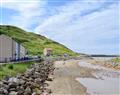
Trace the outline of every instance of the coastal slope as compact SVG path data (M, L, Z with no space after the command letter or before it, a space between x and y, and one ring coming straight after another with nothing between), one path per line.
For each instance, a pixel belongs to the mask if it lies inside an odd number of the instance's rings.
M41 35L36 34L32 32L28 32L22 29L15 26L4 25L0 25L0 35L3 34L4 34L10 37L16 41L20 43L27 49L29 54L34 55L38 55L42 54L43 50L43 49L48 47L53 49L53 54L57 55L58 54L62 54L66 53L70 55L75 55L77 54L65 46L59 43L45 37Z

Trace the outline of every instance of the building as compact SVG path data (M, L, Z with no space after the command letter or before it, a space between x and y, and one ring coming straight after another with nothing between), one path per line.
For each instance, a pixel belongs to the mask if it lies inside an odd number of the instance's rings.
M25 48L21 45L11 38L3 34L1 35L0 36L0 62L8 62L14 60L16 60L24 58L27 52Z
M50 56L52 53L52 48L45 48L43 52L44 54L44 56Z

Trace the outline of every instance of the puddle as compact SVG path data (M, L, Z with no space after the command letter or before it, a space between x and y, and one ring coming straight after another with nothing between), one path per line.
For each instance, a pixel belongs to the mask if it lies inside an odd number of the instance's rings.
M85 78L77 78L76 80L80 82L82 84L87 88L87 93L89 93L91 95L120 95L120 91L119 93L120 90L120 86L119 88L120 84L120 79L118 78L109 78L104 80L100 79Z

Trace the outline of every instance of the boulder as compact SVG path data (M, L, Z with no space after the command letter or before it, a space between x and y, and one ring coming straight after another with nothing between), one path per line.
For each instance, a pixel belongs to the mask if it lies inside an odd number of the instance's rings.
M9 78L8 82L10 83L11 82L18 83L19 81L19 79L12 77L13 78Z
M12 91L8 94L11 95L18 95L18 93L14 91Z
M30 87L27 87L25 90L25 91L24 95L31 95L32 92Z
M8 84L9 88L16 88L17 84L15 82L11 82Z
M3 95L8 95L8 91L6 89L2 88L0 88L0 95L2 94Z

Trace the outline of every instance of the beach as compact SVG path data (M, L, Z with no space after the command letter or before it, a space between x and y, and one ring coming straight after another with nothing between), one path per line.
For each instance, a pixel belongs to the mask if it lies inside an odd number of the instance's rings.
M52 91L52 95L86 95L86 88L81 84L77 81L74 79L77 77L93 77L91 73L93 71L90 69L86 69L78 66L80 65L76 64L80 61L78 60L68 60L66 61L56 61L55 64L55 68L56 68L54 72L54 78L53 82L50 83L50 86L49 86Z
M99 67L89 66L89 63L86 67L87 63L85 66L81 64L83 64L84 60L80 60L70 59L71 60L61 61L55 61L54 66L55 64L55 69L53 77L54 78L52 82L49 83L49 87L47 88L51 89L52 93L51 95L108 95L108 92L109 93L109 95L115 95L119 95L119 78L119 72L108 72L107 74L105 73L100 73L104 71L104 67L100 67L98 70ZM111 81L111 84L107 86L104 87L106 87L110 86L109 88L102 92L105 94L101 94L101 92L98 92L102 89L104 89L105 88L97 89L93 89L91 88L95 88L98 82L101 82L99 83L104 84L105 81L101 81L104 80L102 79L106 77L108 78L108 76L112 76L112 79L115 76L116 76L117 80L106 80L108 81L107 83L108 85ZM115 91L111 91L112 94L111 94L109 92L110 89L112 89L112 87L116 88ZM84 59L86 60L88 60L84 62L87 62L88 62L89 59ZM118 84L117 86L113 85L114 83L117 84ZM94 93L94 90L99 91ZM112 75L113 73L113 77ZM105 92L106 90L107 92ZM104 77L103 76L104 74ZM114 82L115 81L117 82ZM95 85L92 85L93 84ZM99 85L98 86L99 88Z

